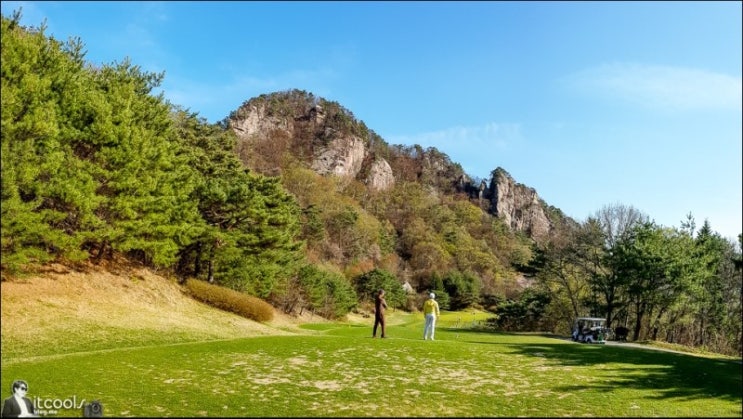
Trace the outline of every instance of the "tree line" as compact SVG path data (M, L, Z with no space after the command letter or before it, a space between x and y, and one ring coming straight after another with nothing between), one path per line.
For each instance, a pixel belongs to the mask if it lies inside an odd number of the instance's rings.
M43 27L21 27L20 11L2 19L2 278L54 261L69 264L109 260L121 255L177 277L199 279L257 296L290 314L309 310L332 319L369 303L374 289L386 288L391 306L417 310L422 292L435 291L444 309L482 308L498 314L498 327L511 330L540 330L565 333L575 315L605 316L612 325L628 325L634 339L658 339L741 354L741 287L740 242L732 243L713 232L707 221L698 231L691 216L678 228L659 227L634 208L621 205L606 206L583 223L557 223L555 234L538 243L489 214L481 203L452 186L461 174L458 165L444 165L448 172L439 174L426 169L432 158L448 162L448 156L430 148L390 146L343 107L298 91L260 97L276 112L289 115L302 100L309 106L323 105L329 126L296 131L297 139L278 131L264 144L239 144L226 119L215 125L153 93L165 76L149 73L127 60L99 66L87 64L81 39L61 42L45 35ZM318 176L304 164L312 153L309 137L315 133L347 132L365 138L390 164L398 181L389 191L375 192L358 182ZM408 282L417 293L408 294L401 284Z
M609 326L627 327L633 340L658 340L698 347L729 354L741 354L741 272L741 235L737 244L713 232L707 220L699 229L691 213L678 229L660 226L634 207L620 204L612 204L604 207L575 228L560 232L549 241L536 247L536 256L531 263L539 291L547 301L541 320L591 315L606 318Z
M75 38L63 43L45 35L45 28L20 26L20 11L2 19L2 276L20 274L51 261L73 264L89 261L94 262L122 255L151 267L176 273L180 278L196 277L273 301L281 301L291 287L288 279L307 270L300 233L300 210L295 198L282 187L280 179L253 173L245 168L235 156L235 134L218 124L208 124L204 119L151 93L161 82L164 75L145 72L128 60L96 67L85 62L82 42ZM350 284L330 271L316 268L302 280L306 306L330 313L347 312L355 302ZM324 299L316 297L317 289L332 296L335 306L326 308Z

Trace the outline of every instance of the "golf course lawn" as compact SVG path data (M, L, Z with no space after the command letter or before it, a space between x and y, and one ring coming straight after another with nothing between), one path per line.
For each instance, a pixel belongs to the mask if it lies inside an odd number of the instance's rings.
M224 313L184 297L171 282L145 273L124 278L103 278L100 273L71 280L61 278L38 278L19 283L2 282L2 388L9 394L13 380L22 379L29 383L29 395L48 416L80 416L83 402L100 401L104 416L222 416L286 416L460 416L741 417L741 360L660 351L619 345L590 345L539 334L497 333L474 328L489 314L480 312L445 312L438 324L435 341L422 340L423 319L422 314L390 311L386 339L371 339L372 319L357 316L338 323L322 320L293 323L282 318L260 325L229 313ZM73 298L69 290L85 289L88 298Z

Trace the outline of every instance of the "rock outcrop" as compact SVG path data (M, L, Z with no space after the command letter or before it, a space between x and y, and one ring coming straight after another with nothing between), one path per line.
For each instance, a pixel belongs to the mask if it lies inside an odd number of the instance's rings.
M304 104L300 101L306 98L297 92L284 93L286 104L280 104L275 95L266 100L265 96L247 102L230 116L229 123L240 141L255 142L272 141L271 136L275 137L277 132L291 139L296 149L310 150L308 166L318 174L326 176L332 175L347 180L357 179L375 190L385 190L394 185L395 180L389 163L381 158L372 156L365 141L343 126L343 122L348 123L348 118L329 118L325 109L319 104ZM361 174L366 160L370 161L370 170L365 174Z
M390 188L394 185L395 181L394 175L392 169L387 161L381 158L373 161L368 175L365 182L369 187L375 190L386 190Z
M359 174L366 153L366 149L362 140L352 136L344 136L333 140L316 154L310 167L319 174L324 175L332 174L344 178L354 178Z
M505 170L499 167L494 170L490 180L470 180L458 164L451 162L448 156L434 148L424 149L419 146L390 147L346 110L336 103L315 98L310 94L297 90L267 95L252 99L230 115L229 123L241 142L262 142L270 146L255 149L283 152L287 150L317 173L324 176L336 176L345 180L358 180L374 191L388 190L397 182L419 182L435 193L464 193L474 202L501 219L514 231L520 231L537 240L550 234L555 228L554 222L563 222L561 212L546 205L539 197L535 189L516 182ZM392 164L380 156L380 150L382 155L393 155ZM287 148L280 148L277 144L287 138Z
M267 111L267 106L264 104L253 105L249 104L242 107L236 113L236 117L230 121L231 127L236 133L239 138L249 138L254 136L263 137L266 133L278 130L284 131L289 136L293 136L294 125L289 123L286 119L270 115Z
M544 237L549 234L553 227L552 223L545 212L543 201L539 198L535 189L516 182L503 168L497 168L493 173L488 193L491 204L491 212L505 221L513 230L526 232L531 237L536 239Z

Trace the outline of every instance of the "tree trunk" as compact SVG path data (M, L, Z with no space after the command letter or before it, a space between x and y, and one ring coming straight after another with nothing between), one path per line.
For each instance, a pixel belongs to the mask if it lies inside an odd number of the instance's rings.
M214 280L214 256L216 244L214 244L210 249L209 253L208 268L208 282L213 284Z
M107 240L103 240L105 241L102 241L99 247L96 256L94 257L94 261L97 265L101 259L105 252L107 244Z
M633 341L639 340L639 338L642 326L642 322L644 314L645 309L643 304L636 304L636 314L635 325L633 333Z
M198 278L200 274L201 269L202 247L202 243L198 241L196 249L196 254L194 264L194 272L193 274L195 278Z
M661 319L662 315L666 312L667 307L664 307L660 309L653 322L652 340L657 340L657 336L659 331L659 326L661 323Z
M703 315L700 320L700 330L697 342L697 346L703 346L705 343L705 326L706 328L705 316Z

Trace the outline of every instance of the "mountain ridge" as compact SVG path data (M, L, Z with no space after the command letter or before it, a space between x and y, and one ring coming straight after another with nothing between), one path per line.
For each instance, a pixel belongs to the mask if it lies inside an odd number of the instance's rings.
M238 153L243 163L252 169L267 175L276 175L282 171L282 162L276 159L287 152L306 167L323 176L335 176L346 182L357 180L373 191L385 191L402 181L416 181L445 194L464 194L492 215L501 218L514 231L525 233L534 240L546 239L554 230L557 224L576 222L559 210L549 205L540 198L535 188L516 182L504 168L497 166L491 173L490 179L478 182L463 170L461 165L450 160L449 156L433 147L425 149L418 145L406 146L389 144L339 103L330 101L301 90L295 89L260 95L246 101L223 121L238 136ZM254 155L248 155L247 149L254 151Z

